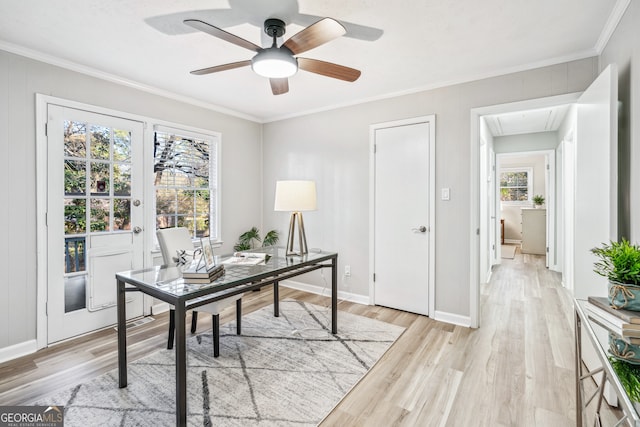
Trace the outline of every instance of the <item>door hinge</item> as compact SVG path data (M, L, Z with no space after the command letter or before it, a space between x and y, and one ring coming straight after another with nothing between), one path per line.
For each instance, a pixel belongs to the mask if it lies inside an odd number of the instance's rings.
M45 315L48 316L48 302L49 301L45 302Z
M48 212L45 212L45 225L47 228L48 224Z
M375 154L377 151L377 144L374 144L373 147L373 153Z
M374 272L373 276L373 280L375 283L376 279L376 275Z
M547 171L548 170L550 170L550 166L548 163L546 166Z
M48 122L45 122L44 128L45 134L45 136L48 136Z
M480 230L481 229L477 228L476 233L476 235L480 235Z

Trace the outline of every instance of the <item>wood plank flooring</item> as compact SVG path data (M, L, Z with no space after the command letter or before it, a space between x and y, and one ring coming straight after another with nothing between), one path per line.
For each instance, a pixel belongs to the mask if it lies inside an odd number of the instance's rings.
M387 308L340 302L338 309L406 327L406 331L364 378L345 397L320 425L331 426L575 426L575 412L573 352L573 313L570 299L560 284L559 275L545 269L543 257L523 255L518 252L513 260L505 259L495 268L491 282L481 288L481 327L475 330L434 321L426 317ZM116 332L110 328L45 349L34 354L0 365L0 405L20 404L116 368L117 360ZM168 317L166 313L155 317L155 321L131 330L128 336L129 361L166 346ZM243 312L248 313L272 303L272 291L266 288L243 297ZM327 298L281 287L281 298L293 298L328 306ZM200 316L198 331L210 328L210 316ZM223 314L221 322L232 321L235 312L231 309Z

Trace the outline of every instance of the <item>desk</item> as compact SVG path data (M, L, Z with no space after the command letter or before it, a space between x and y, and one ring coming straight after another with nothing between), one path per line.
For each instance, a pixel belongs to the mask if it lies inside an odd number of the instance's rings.
M274 285L274 316L279 316L278 295L278 281L289 279L305 273L324 268L331 268L331 301L332 321L331 330L333 334L337 334L337 253L321 252L310 253L302 257L296 256L285 256L285 249L271 247L258 250L270 256L266 263L259 265L225 265L225 275L209 284L185 284L179 267L156 267L140 270L117 273L118 358L119 388L127 387L126 332L126 314L125 293L135 291L142 292L175 306L176 398L176 425L185 427L187 414L186 365L186 344L185 321L186 311L211 302L269 285Z
M596 419L600 422L599 413L603 398L605 380L609 383L618 398L619 406L624 414L617 425L622 425L626 420L626 424L635 427L640 427L640 418L639 413L640 403L631 401L611 365L607 351L609 347L608 338L608 330L587 316L585 307L586 301L582 300L574 300L575 318L576 393L577 427L583 427L584 408L596 397ZM602 367L586 373L582 361L582 330L586 333L597 354ZM582 381L587 380L602 372L600 385L594 395L585 400L583 398Z

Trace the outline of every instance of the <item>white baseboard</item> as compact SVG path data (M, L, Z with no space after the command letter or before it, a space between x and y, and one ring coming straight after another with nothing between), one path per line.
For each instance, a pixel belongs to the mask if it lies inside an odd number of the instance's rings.
M290 280L280 281L280 285L293 289L304 291L315 294L325 296L330 296L331 292L330 286L324 287L318 286ZM338 299L366 305L370 305L368 296L350 293L342 291L338 291Z
M489 283L491 279L492 275L492 269L490 269L487 274L486 277L486 281L483 283Z
M156 315L165 312L169 310L169 303L160 302L151 306L151 315Z
M518 245L522 243L522 241L521 240L511 239L505 239L504 242L506 244L518 244Z
M465 327L470 327L471 323L471 319L467 316L463 316L456 314L439 311L436 310L432 318L435 320L457 325Z
M0 349L0 363L20 357L26 355L34 353L37 351L37 341L34 339Z

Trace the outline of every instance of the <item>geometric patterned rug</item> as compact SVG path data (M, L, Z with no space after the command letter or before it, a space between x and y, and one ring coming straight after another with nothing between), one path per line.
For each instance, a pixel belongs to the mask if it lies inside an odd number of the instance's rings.
M404 328L376 320L343 312L338 313L338 335L330 334L331 308L290 300L280 301L280 317L274 317L272 305L242 317L242 336L235 335L235 321L221 326L220 356L214 359L211 330L201 331L187 339L187 424L194 426L316 426L377 361L403 332ZM64 405L64 426L175 426L175 352L165 349L128 364L128 387L119 390L117 369L32 403L38 405Z

